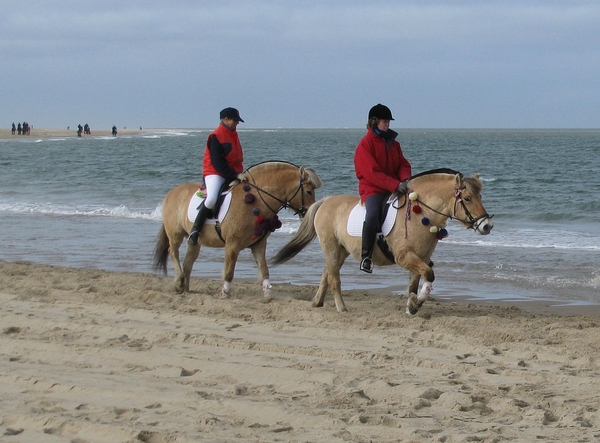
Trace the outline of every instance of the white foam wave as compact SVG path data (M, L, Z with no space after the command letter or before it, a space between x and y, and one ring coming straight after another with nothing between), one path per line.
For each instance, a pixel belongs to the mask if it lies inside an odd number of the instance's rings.
M99 216L108 217L138 219L153 220L161 220L161 208L158 207L150 211L138 210L133 210L124 205L119 205L114 207L92 206L74 206L53 204L16 203L10 204L0 204L0 211L16 213L24 213L63 216L83 216L94 217Z

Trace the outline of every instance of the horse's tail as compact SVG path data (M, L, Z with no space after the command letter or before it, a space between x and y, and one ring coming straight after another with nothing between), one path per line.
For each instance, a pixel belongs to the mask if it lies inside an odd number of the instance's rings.
M155 250L153 256L153 260L154 264L153 267L155 271L160 272L167 276L167 262L169 254L169 240L165 229L164 224L162 224L156 240Z
M310 206L303 219L296 235L271 258L270 263L274 265L281 264L296 256L301 251L311 242L314 240L317 235L314 224L315 215L325 199L321 199Z

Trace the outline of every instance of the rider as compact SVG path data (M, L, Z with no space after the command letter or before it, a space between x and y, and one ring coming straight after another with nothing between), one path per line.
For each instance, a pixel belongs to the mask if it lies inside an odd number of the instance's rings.
M384 199L391 193L395 191L406 194L407 186L405 181L411 177L412 173L410 164L403 154L399 143L396 139L398 133L389 129L390 121L394 120L390 109L386 105L378 104L371 108L368 115L367 132L356 148L354 159L356 175L359 181L359 192L362 204L366 207L366 214L362 232L362 245L360 269L365 272L372 273L372 255L377 233L381 226L381 210Z
M199 233L206 219L212 215L212 211L216 204L219 196L224 185L236 180L244 181L243 168L243 152L236 128L239 122L244 122L237 109L229 107L220 111L220 125L208 136L203 159L203 178L206 189L206 197L201 205L188 239L188 244L197 245Z

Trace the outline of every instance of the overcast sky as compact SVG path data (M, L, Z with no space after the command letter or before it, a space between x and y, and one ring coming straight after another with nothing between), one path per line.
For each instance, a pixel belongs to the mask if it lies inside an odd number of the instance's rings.
M241 128L310 127L364 127L369 108L378 103L389 105L395 117L394 128L600 128L600 0L433 1L421 0L215 1L132 1L4 0L0 17L0 125L8 128L12 122L27 121L35 126L59 128L87 123L93 128L127 127L212 128L218 123L218 111L227 106L237 107L246 123Z

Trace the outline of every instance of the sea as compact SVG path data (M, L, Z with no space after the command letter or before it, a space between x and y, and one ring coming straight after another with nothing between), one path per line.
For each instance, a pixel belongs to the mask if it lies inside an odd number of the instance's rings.
M479 172L484 183L483 202L495 225L490 235L482 236L452 220L448 224L449 236L438 243L433 258L436 276L432 296L511 301L547 301L560 305L600 305L600 129L395 129L414 173L446 167L470 176ZM7 138L0 141L0 260L16 261L123 272L152 273L152 254L161 222L162 201L167 192L178 184L200 180L203 150L210 129L145 130L136 135L111 137L95 136L56 138ZM354 128L305 129L237 129L245 152L245 167L268 160L283 160L315 169L323 182L316 198L340 194L357 194L357 183L353 167L353 151L366 129ZM357 260L350 257L342 269L342 289L386 289L402 295L408 283L408 271L396 266L376 267L372 275L359 271ZM325 262L317 240L290 262L270 269L272 284L317 285ZM192 276L221 280L224 249L202 248ZM270 236L266 256L270 257L295 234L301 221L286 209L279 214L284 225ZM243 250L236 268L235 279L257 279L257 269L249 250ZM173 266L169 263L169 274L173 276Z

